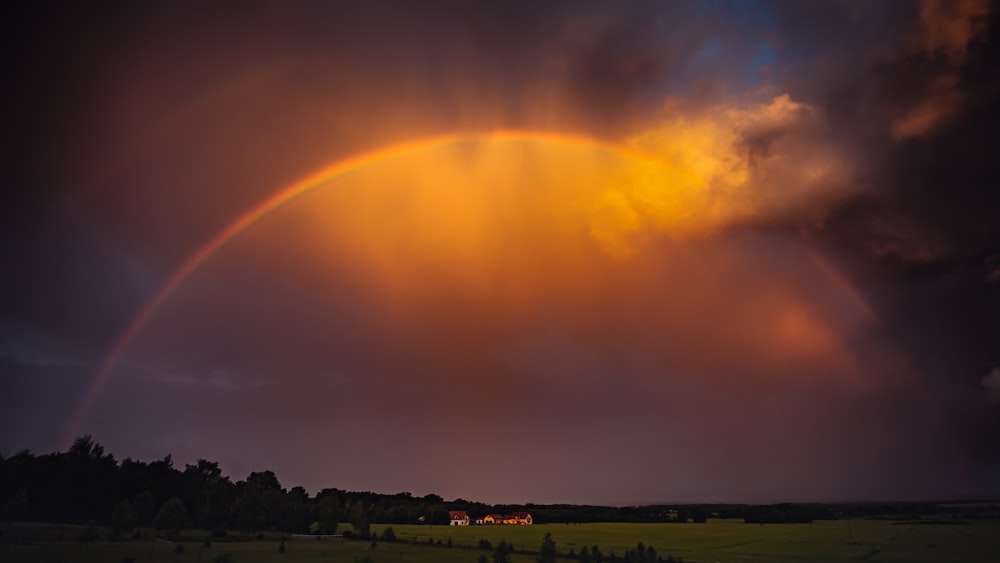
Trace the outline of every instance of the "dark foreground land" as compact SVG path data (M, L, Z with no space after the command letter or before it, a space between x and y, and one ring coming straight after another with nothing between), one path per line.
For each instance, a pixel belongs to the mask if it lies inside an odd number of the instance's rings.
M502 540L513 546L510 563L536 562L544 535L549 532L555 540L559 561L579 561L579 553L585 547L590 554L597 545L604 563L635 561L637 544L656 550L652 561L719 562L846 562L861 561L913 563L928 562L996 562L1000 556L1000 519L971 521L870 519L819 521L807 524L746 524L741 521L712 519L701 525L622 523L552 524L528 526L478 526L460 527L417 525L392 525L396 541L348 539L285 539L274 533L262 537L234 534L205 543L206 533L192 530L181 534L179 542L170 542L147 529L141 539L125 539L113 542L106 539L107 529L73 525L17 523L5 525L0 560L11 563L32 562L58 563L81 562L153 562L260 563L271 562L332 563L408 561L413 562L476 563L482 555L494 562L495 548ZM372 535L383 539L387 526L372 526ZM98 538L81 542L82 536L97 530Z

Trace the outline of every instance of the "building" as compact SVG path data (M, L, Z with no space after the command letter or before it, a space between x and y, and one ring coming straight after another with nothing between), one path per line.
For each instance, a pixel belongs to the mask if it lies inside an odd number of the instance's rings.
M466 511L449 511L450 523L451 526L468 526L470 523L470 519Z
M516 512L509 514L502 515L502 524L511 525L515 525L519 524L526 525L530 525L533 523L532 516L527 512Z
M500 514L487 514L483 519L483 524L503 524L503 516Z

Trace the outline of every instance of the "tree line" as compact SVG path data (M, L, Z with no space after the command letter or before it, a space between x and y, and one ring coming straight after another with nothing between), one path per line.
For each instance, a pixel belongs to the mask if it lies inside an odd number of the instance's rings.
M302 486L284 488L272 470L252 472L243 480L235 481L223 474L217 462L202 460L176 468L169 454L161 460L143 462L127 458L119 462L89 436L78 437L67 451L43 455L23 451L10 456L0 455L0 503L5 521L15 520L106 525L123 532L143 526L163 529L198 528L221 534L227 529L250 533L269 530L291 533L336 533L339 522L351 522L353 533L368 537L370 524L448 524L448 511L465 510L471 515L529 511L536 523L638 522L704 522L709 518L744 518L749 522L802 522L839 516L870 515L871 505L846 505L835 511L836 506L787 504L764 506L714 505L612 507L588 505L493 505L461 499L446 501L437 495L414 496L406 492L391 494L324 489L311 496ZM878 508L896 512L935 513L935 505L910 503Z

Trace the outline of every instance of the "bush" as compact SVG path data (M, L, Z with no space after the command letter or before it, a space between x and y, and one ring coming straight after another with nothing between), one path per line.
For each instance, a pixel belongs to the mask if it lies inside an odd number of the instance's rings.
M234 563L234 559L232 553L228 552L224 552L213 559L213 563Z
M395 542L397 538L392 527L390 526L385 529L382 536L382 540L386 542Z
M479 548L485 550L491 550L494 548L493 547L490 541L486 539L480 539L479 542Z
M174 553L183 553L184 551L184 544L181 542L177 542L174 549Z

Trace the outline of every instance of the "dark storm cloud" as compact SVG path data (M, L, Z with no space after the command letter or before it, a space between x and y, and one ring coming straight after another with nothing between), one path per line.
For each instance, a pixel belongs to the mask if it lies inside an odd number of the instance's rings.
M995 493L988 468L996 466L996 370L1000 364L1000 285L994 281L1000 239L993 137L997 127L997 10L976 2L788 2L727 3L312 3L22 5L6 20L3 190L9 204L0 207L4 429L0 444L47 451L99 362L139 307L184 259L229 221L289 181L340 157L392 142L445 132L519 128L574 132L615 141L643 132L649 123L715 107L741 107L787 94L823 124L746 130L741 139L765 169L784 155L813 155L813 147L837 152L853 169L837 177L847 196L741 222L736 242L710 248L720 263L758 263L795 277L810 271L790 266L805 256L766 237L804 236L829 253L879 316L879 328L859 329L834 314L836 299L820 307L850 335L844 356L862 358L857 387L825 379L819 362L739 365L740 351L710 346L656 316L656 288L606 274L635 294L635 300L608 298L586 314L532 318L520 326L480 325L454 310L453 297L431 292L425 311L441 318L405 317L397 325L371 315L378 301L342 276L309 276L307 251L282 247L256 257L263 243L236 244L199 270L147 327L91 412L87 429L119 456L219 459L236 478L265 465L290 484L409 490L531 501L753 500ZM458 483L441 478L439 461L501 466L513 451L536 460L552 478L498 485L473 474ZM774 483L777 464L811 469L798 482ZM625 476L617 487L591 494L594 476L615 471ZM320 467L300 443L336 443ZM579 467L588 442L607 448L586 472ZM494 420L471 439L454 421ZM690 334L720 332L690 310ZM357 467L405 467L411 475L358 473ZM478 388L455 374L486 371L492 382ZM817 388L790 378L798 367L820 375ZM796 291L821 301L831 294L789 282ZM673 347L659 348L649 329L668 332ZM721 306L704 306L717 318L740 320ZM752 358L757 341L732 338ZM966 471L986 474L975 487L962 479ZM122 420L134 421L143 433L123 433ZM674 280L665 267L649 280ZM558 373L574 373L576 385L565 385ZM747 285L771 281L750 273ZM728 379L738 365L746 381Z

